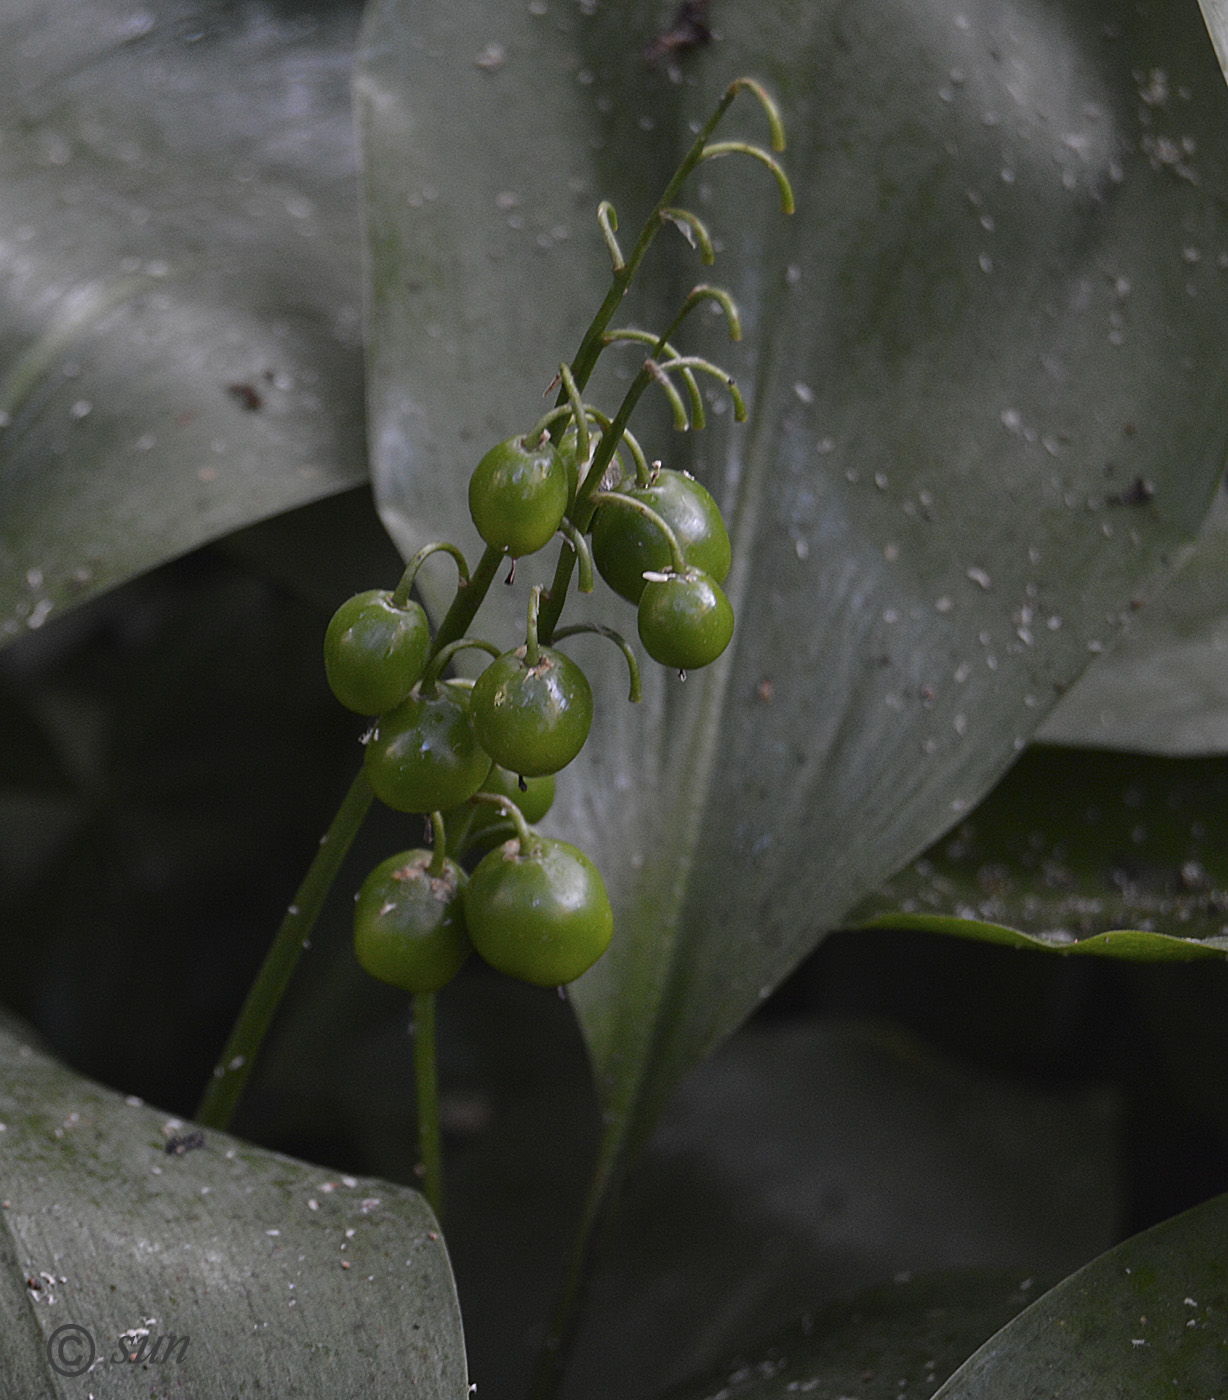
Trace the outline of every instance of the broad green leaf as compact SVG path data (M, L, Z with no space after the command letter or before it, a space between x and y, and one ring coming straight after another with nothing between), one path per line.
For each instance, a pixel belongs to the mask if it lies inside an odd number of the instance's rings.
M781 1400L798 1394L819 1396L821 1400L855 1396L860 1400L897 1400L901 1393L930 1394L935 1381L961 1362L978 1345L1012 1319L1038 1295L1036 1279L1018 1274L951 1273L903 1277L867 1290L846 1302L808 1313L728 1364L668 1392L670 1400Z
M1037 735L1043 742L1122 749L1179 756L1228 752L1228 535L1228 494L1221 490L1190 557L1159 596L1140 610L1120 642L1089 670L1049 717Z
M0 643L41 624L73 602L240 526L354 484L365 475L356 173L348 88L358 4L278 6L181 0L142 9L120 0L11 0L0 19L0 531Z
M1228 1222L1228 1197L1221 1196L1126 1241L1058 1285L990 1340L937 1391L933 1400L1022 1400L1042 1394L1048 1400L1131 1400L1143 1396L1170 1396L1177 1400L1197 1400L1221 1394L1228 1368L1228 1341L1222 1321L1228 1302L1228 1266L1223 1245Z
M209 1131L198 1144L189 1125L82 1079L33 1046L17 1027L0 1028L0 1155L4 1175L0 1231L0 1287L6 1300L2 1343L6 1393L32 1400L86 1390L98 1397L213 1397L262 1390L281 1395L465 1397L467 1381L459 1310L446 1253L433 1216L417 1191L368 1178L342 1177ZM182 1337L188 1342L175 1361L141 1365L124 1362L121 1339L138 1349L141 1336L167 1354Z
M1225 956L1228 944L1228 759L1193 760L1040 747L1031 749L968 819L875 893L849 920L854 925L920 929L1006 945L1147 961L1172 961Z
M705 164L682 198L709 221L722 251L710 270L667 228L629 319L661 326L694 281L724 281L740 303L746 340L734 350L706 323L687 324L677 339L730 365L751 406L747 428L716 411L706 432L680 438L637 419L649 453L693 470L718 497L732 531L736 564L726 587L740 619L734 646L716 666L685 681L651 668L641 707L627 706L621 658L597 639L576 642L601 709L588 747L565 774L552 823L595 856L616 902L615 944L572 993L593 1058L614 1145L641 1136L677 1080L741 1021L825 931L980 799L1121 620L1182 556L1209 503L1225 452L1223 340L1228 284L1216 262L1223 243L1225 89L1194 7L1143 11L1123 0L1096 7L1016 4L774 3L726 9L718 44L648 67L660 6L376 0L368 15L357 82L371 259L370 388L373 476L385 519L404 553L439 534L475 547L464 503L469 471L489 442L531 426L560 359L570 354L606 288L607 256L593 217L599 198L613 199L628 243L700 121L735 75L752 72L777 95L788 125L798 214L782 219L770 175L744 159ZM547 569L525 560L475 629L512 645L522 630L527 585ZM574 613L631 630L631 611L601 591ZM762 115L747 101L721 134L764 139ZM453 586L442 565L425 585L437 608ZM594 379L592 397L612 411L619 379Z

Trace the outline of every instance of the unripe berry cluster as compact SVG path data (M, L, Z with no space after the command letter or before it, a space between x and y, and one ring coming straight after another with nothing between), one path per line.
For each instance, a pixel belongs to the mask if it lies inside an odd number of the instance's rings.
M355 940L359 960L371 974L411 992L437 991L458 971L471 947L502 972L544 985L568 982L586 971L608 946L614 923L603 881L587 855L568 843L541 837L526 825L545 816L553 796L553 776L580 754L593 723L594 697L587 675L573 659L538 638L541 589L532 592L525 644L495 655L473 684L441 678L442 665L462 646L487 644L462 640L433 651L429 623L403 581L396 591L367 590L342 603L325 633L325 665L329 684L343 705L376 718L366 742L365 773L377 798L400 812L439 815L440 851L408 850L381 863L366 880L356 903ZM693 477L655 465L643 483L618 492L594 492L598 505L587 512L593 562L604 581L638 608L639 635L650 656L679 671L705 666L724 651L733 633L733 612L720 587L732 560L728 534L715 500ZM514 558L543 549L563 526L581 485L573 451L559 450L544 433L533 448L516 438L496 445L479 462L468 487L471 516L489 551ZM469 878L456 858L505 834L509 837L484 855ZM632 658L633 693L638 693L638 671Z
M494 967L537 984L563 984L585 972L611 942L613 919L603 879L584 852L532 830L551 805L555 775L578 756L589 736L595 701L588 677L556 643L576 631L595 631L619 645L629 665L632 701L640 697L639 665L634 650L617 631L593 623L558 627L574 572L584 593L594 588L594 572L636 609L638 637L649 657L681 674L710 665L726 651L734 631L734 612L722 588L733 562L730 538L716 501L692 475L649 462L628 426L633 408L650 384L665 391L679 429L704 427L704 404L696 376L710 374L731 397L737 422L747 414L733 377L707 359L679 354L670 339L696 306L715 301L734 340L741 334L736 311L726 291L704 284L694 288L664 334L608 324L657 228L666 221L683 226L705 262L713 261L713 244L699 218L673 203L680 184L703 159L740 152L757 158L774 172L788 213L793 202L784 173L766 150L740 142L709 143L711 133L738 91L752 91L768 114L776 150L784 143L775 107L757 84L742 78L730 88L682 164L628 259L618 245L613 207L603 202L597 214L613 266L613 290L585 334L575 359L558 367L556 406L527 432L494 445L479 460L468 483L468 511L486 550L474 575L455 544L432 544L415 556L395 590L361 592L340 607L326 630L325 659L328 682L343 705L375 719L365 741L364 775L376 797L397 811L429 815L434 850L408 850L380 864L366 880L357 902L356 946L360 962L377 977L415 993L435 992L455 974L472 946ZM500 564L543 550L558 535L563 542L550 588L532 588L523 643L504 650L467 634ZM581 397L598 357L613 345L638 346L644 357L613 419ZM417 568L436 549L452 554L461 573L456 598L434 635L411 593ZM458 649L486 649L493 658L473 682L447 678L444 671ZM462 861L481 853L469 876Z

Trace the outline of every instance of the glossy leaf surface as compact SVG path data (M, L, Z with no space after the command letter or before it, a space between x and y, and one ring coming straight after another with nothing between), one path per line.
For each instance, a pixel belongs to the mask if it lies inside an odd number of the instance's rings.
M1042 1394L1050 1400L1092 1396L1115 1400L1153 1394L1188 1400L1218 1394L1228 1370L1228 1343L1222 1321L1228 1302L1228 1266L1222 1243L1228 1220L1228 1197L1221 1196L1126 1241L1060 1284L988 1342L938 1391L933 1400L1020 1400Z
M1108 752L1040 748L1032 749L965 822L884 885L852 917L853 925L920 929L1017 947L1149 961L1180 961L1228 955L1228 761L1222 758L1176 760Z
M1228 527L1228 496L1221 490L1189 558L1157 598L1140 609L1120 642L1088 671L1046 721L1038 737L1049 743L1104 747L1176 757L1228 753Z
M9 1393L33 1399L88 1390L98 1397L212 1397L264 1388L272 1393L322 1397L415 1395L462 1400L468 1392L460 1317L448 1259L434 1218L418 1192L369 1178L343 1177L210 1131L194 1139L192 1126L82 1079L31 1045L18 1027L0 1029L0 1147L4 1155L4 1207L0 1215L0 1288L5 1296L4 1375ZM124 1361L120 1341L143 1337L152 1345L160 1338L188 1338L187 1348L175 1362L136 1364Z
M628 242L702 120L732 77L750 71L779 98L788 126L798 214L783 220L771 177L747 160L705 164L683 195L720 237L721 255L710 271L667 229L625 319L660 325L700 278L725 281L740 303L745 341L734 351L698 320L677 338L731 365L751 407L746 429L715 410L706 432L683 438L635 420L650 452L691 470L714 494L730 526L735 562L726 586L740 625L726 656L685 683L653 669L640 707L622 704L618 662L597 643L575 643L599 699L592 737L561 785L550 821L593 856L609 883L618 925L611 951L572 991L616 1135L643 1131L669 1091L848 910L970 808L1011 763L1055 700L1112 637L1131 602L1173 566L1204 516L1224 455L1222 334L1228 289L1220 270L1223 127L1228 100L1198 13L1110 5L771 4L724 9L719 44L677 57L677 81L643 57L658 32L659 6L376 2L369 14L358 81L372 273L370 372L375 485L387 522L405 553L438 533L472 539L463 503L468 472L489 444L536 421L544 390L606 291L608 261L593 218L599 198L613 199ZM483 633L515 636L528 571L483 614ZM595 593L576 614L626 627L621 602ZM720 133L764 139L762 116L747 102ZM612 412L618 383L598 375L590 394Z
M352 485L365 475L360 328L359 234L349 80L359 7L352 3L276 7L182 0L143 9L115 0L16 0L0 20L0 459L0 644L97 591L243 525Z

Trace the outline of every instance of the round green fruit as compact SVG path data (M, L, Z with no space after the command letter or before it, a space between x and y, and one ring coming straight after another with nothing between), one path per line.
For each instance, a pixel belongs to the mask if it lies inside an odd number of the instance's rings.
M441 684L426 696L416 687L400 705L379 718L367 744L363 769L377 797L388 806L404 812L426 813L446 810L464 803L482 786L492 762L476 737L465 700L450 687Z
M663 468L650 486L633 488L622 493L650 507L672 528L688 564L710 575L718 583L723 582L731 566L731 544L720 510L712 496L699 482L685 473ZM669 545L658 526L637 511L608 502L597 511L592 523L592 552L595 565L607 583L626 600L638 604L645 585L644 573L669 571L672 561Z
M537 447L529 447L518 437L497 444L482 457L469 480L468 497L471 516L484 542L515 557L536 552L547 544L561 524L569 501L569 480L565 462L547 438Z
M354 946L359 963L371 976L411 993L437 992L458 973L472 948L466 929L461 893L466 878L459 865L445 859L441 874L431 875L432 852L412 849L389 858L374 868L364 882L355 903Z
M686 574L659 574L647 580L639 604L637 622L640 639L649 655L662 664L682 671L701 668L716 660L728 646L734 631L734 611L719 584L700 570L689 568Z
M578 848L563 841L537 836L526 852L516 838L492 850L478 864L463 892L466 920L473 945L488 964L516 978L541 986L557 986L574 980L595 963L608 947L613 931L613 915L604 883L594 864Z
M549 647L539 647L537 663L529 665L526 646L498 657L475 681L470 704L471 718L480 743L497 763L517 774L530 778L557 772L575 758L587 738L593 716L593 694L583 670L567 656Z
M394 604L390 591L373 589L353 595L336 610L325 633L324 654L327 679L336 698L348 708L364 715L380 714L404 700L421 674L430 648L430 629L424 609L411 599L403 605Z

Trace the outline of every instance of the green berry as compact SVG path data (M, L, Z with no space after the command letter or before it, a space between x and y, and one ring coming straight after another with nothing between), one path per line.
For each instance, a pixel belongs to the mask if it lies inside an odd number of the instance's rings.
M660 663L683 671L701 668L716 660L728 646L734 631L734 612L719 584L700 570L690 569L684 574L663 574L650 577L641 595L637 619L639 635L648 654Z
M454 862L445 860L440 874L431 874L432 852L412 849L384 860L366 877L355 904L354 941L357 960L370 975L413 994L438 991L458 973L472 948L466 929L461 894L466 876Z
M367 744L363 768L375 793L385 804L399 811L423 813L443 811L466 802L483 784L492 762L474 732L465 700L448 685L439 685L427 696L416 687L399 706L379 718Z
M467 494L471 516L484 542L515 557L536 552L547 544L561 524L569 501L569 480L565 462L547 438L537 447L528 447L521 438L512 438L496 445L482 457L471 477Z
M421 674L429 652L430 630L424 610L414 600L395 605L391 592L372 589L352 596L337 609L326 630L324 649L326 674L331 689L342 705L361 714L374 715L390 709L405 698Z
M721 513L714 499L698 481L681 471L660 470L652 484L620 493L649 506L674 532L687 563L722 583L731 567L731 544ZM625 599L638 604L645 585L644 573L663 573L671 569L672 555L666 539L659 527L638 512L613 502L601 505L592 522L592 552L595 565L606 582Z
M471 717L480 742L496 763L527 778L556 772L570 763L584 745L593 719L593 694L583 670L567 656L551 648L539 647L537 663L529 665L526 646L500 656L477 678L472 691Z
M613 934L613 915L604 884L595 866L578 848L563 841L537 837L526 852L516 838L492 850L478 863L463 894L466 918L473 945L490 965L512 976L542 986L562 985L582 975L606 950Z

